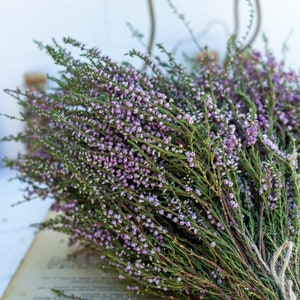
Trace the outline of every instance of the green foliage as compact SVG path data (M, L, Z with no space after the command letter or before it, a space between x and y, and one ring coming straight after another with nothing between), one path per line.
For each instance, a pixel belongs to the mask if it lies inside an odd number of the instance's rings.
M227 65L223 68L206 59L198 63L193 70L186 70L161 46L162 55L156 59L133 50L128 55L140 57L149 67L148 73L137 70L129 65L115 62L95 48L91 49L69 37L63 42L80 50L79 58L74 57L57 42L52 45L40 45L63 69L59 77L52 78L58 86L56 90L47 92L9 91L25 110L30 110L38 119L22 117L28 128L27 134L14 137L31 144L33 151L21 156L15 161L6 160L7 165L18 170L20 180L28 183L28 197L53 197L53 209L63 213L56 218L40 226L68 233L71 242L79 244L90 251L104 254L121 275L132 281L131 289L143 293L153 293L171 299L295 299L299 293L299 213L300 207L298 158L299 138L299 76L287 70L268 52L265 57L255 50L248 50L246 59L231 42L229 46Z

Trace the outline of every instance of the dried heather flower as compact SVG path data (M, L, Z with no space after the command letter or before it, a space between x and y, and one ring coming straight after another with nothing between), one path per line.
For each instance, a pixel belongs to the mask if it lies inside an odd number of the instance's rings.
M212 62L199 63L195 71L184 69L161 47L167 58L167 62L133 51L129 55L136 55L148 64L151 72L147 74L128 65L115 62L96 49L88 49L80 43L69 38L63 41L80 49L83 59L76 59L56 43L52 46L42 46L64 70L61 77L54 79L59 87L54 91L33 94L29 91L8 91L26 108L47 120L47 125L38 128L24 117L31 131L29 135L20 137L34 145L38 151L29 155L24 155L15 161L6 160L7 165L19 170L19 179L28 183L28 196L53 197L53 210L63 212L60 216L40 226L68 233L71 243L77 243L96 254L105 255L118 271L120 279L128 278L133 282L127 288L141 293L153 293L171 299L288 299L286 295L299 295L299 202L298 146L299 136L299 77L293 72L288 72L268 53L265 59L261 53L250 50L248 61L242 60L238 51L230 54L232 63L223 68ZM279 261L284 260L281 268L284 278L279 279L273 265ZM288 260L284 259L284 250L288 246ZM30 96L31 103L23 99Z

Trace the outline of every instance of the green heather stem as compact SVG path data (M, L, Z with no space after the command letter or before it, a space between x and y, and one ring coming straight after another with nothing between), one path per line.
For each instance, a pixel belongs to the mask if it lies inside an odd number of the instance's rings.
M168 299L206 299L215 300L256 299L293 300L299 298L299 256L300 236L299 229L300 195L298 162L300 109L299 104L299 77L291 71L286 72L270 53L264 55L254 50L249 50L245 60L232 41L228 45L228 62L224 68L211 61L200 62L190 70L177 63L175 58L160 45L162 57L155 58L134 50L128 54L141 58L149 66L148 73L137 70L128 64L115 62L95 48L91 49L69 37L63 42L80 50L79 58L74 57L54 40L54 45L44 46L39 44L63 69L60 77L51 77L58 88L42 93L17 90L7 92L18 100L19 105L30 112L37 120L21 116L27 128L26 133L8 137L4 140L20 140L31 144L33 151L13 160L6 159L7 166L18 170L18 179L28 184L26 199L49 197L53 199L53 209L61 213L56 218L42 224L41 228L49 228L67 233L71 243L79 243L84 250L105 256L119 274L129 280L129 287L142 294L152 293ZM45 120L43 124L37 125L38 118Z

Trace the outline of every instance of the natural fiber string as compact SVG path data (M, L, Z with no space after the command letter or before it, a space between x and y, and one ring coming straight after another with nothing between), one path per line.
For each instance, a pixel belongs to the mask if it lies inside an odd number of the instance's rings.
M297 300L297 297L292 288L293 284L292 280L287 280L285 274L286 276L286 270L288 266L291 259L292 253L294 247L294 243L290 241L286 242L278 248L271 259L270 269L263 259L256 245L247 237L246 238L251 246L256 253L261 263L268 273L274 278L275 282L280 289L285 300ZM286 254L282 265L278 274L276 271L276 267L278 259L286 248L287 248Z
M283 295L284 299L289 300L297 300L297 298L292 288L293 283L291 280L287 280L285 276L286 274L286 270L288 266L291 259L292 253L294 246L293 242L288 241L290 242L286 242L281 246L280 246L273 256L270 264L270 268L271 274L273 277L276 283L280 289ZM278 260L285 248L287 248L286 255L285 255L283 263L280 269L279 274L276 271L276 264Z
M268 266L263 259L256 245L251 241L249 237L245 236L245 238L250 245L253 249L257 255L261 263L268 273L270 273L270 270Z

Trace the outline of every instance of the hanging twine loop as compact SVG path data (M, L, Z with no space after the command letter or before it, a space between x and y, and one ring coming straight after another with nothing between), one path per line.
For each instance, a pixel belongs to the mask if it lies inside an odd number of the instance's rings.
M277 249L272 258L270 264L270 268L263 259L256 245L247 238L248 241L253 249L256 253L261 263L266 270L273 278L276 284L279 288L283 296L284 300L298 300L297 296L293 290L293 281L286 278L286 271L289 265L291 259L294 246L294 243L290 241L287 241ZM282 256L285 249L287 249L281 265L278 264L278 260L280 256Z
M297 300L297 297L292 288L293 284L294 283L290 280L286 279L286 271L291 259L294 246L293 242L289 241L280 246L274 254L271 260L269 273L270 272L275 281L275 282L280 289L285 300ZM287 249L284 258L282 265L280 267L279 272L276 272L277 261L282 254L285 249Z

